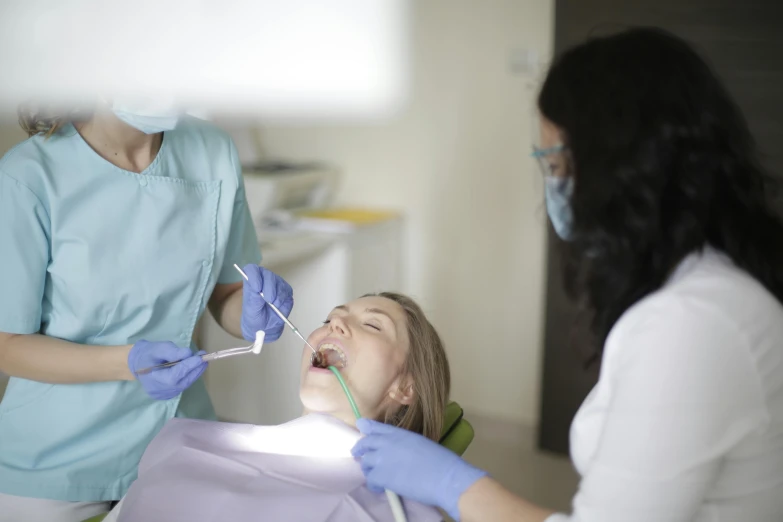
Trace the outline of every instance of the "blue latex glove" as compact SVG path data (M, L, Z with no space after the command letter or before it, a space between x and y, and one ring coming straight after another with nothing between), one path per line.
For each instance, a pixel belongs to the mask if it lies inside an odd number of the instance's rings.
M460 497L470 486L487 474L470 465L450 450L416 433L367 419L358 419L357 426L365 436L352 449L353 456L359 459L369 489L378 492L388 489L406 498L442 508L455 520L459 520L458 502Z
M266 269L253 264L249 264L242 268L248 278L243 284L243 300L241 326L243 337L248 341L254 342L257 331L261 330L265 332L265 342L271 342L279 339L285 327L284 323L259 295L260 292L288 318L294 304L292 287L281 277Z
M133 345L128 356L128 366L149 396L158 400L168 400L178 395L194 383L203 374L208 364L199 357L207 352L202 351L194 355L190 349L177 346L170 342L151 342L140 340ZM171 367L155 370L149 373L140 375L135 372L144 368L179 360L183 361Z

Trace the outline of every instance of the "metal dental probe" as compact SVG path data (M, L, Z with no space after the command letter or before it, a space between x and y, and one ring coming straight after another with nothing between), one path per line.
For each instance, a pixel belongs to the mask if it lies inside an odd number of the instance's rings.
M258 293L266 303L295 334L304 341L307 346L310 347L313 352L313 354L317 354L317 350L313 348L307 340L299 331L277 307L265 298L263 292ZM248 277L242 269L236 264L233 265L239 273L243 276L245 280L249 280Z

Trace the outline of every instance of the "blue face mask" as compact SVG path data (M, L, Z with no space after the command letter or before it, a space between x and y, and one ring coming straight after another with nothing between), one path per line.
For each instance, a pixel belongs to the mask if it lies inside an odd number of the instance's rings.
M115 101L112 105L112 111L116 117L125 123L147 134L153 134L173 130L177 125L180 113L179 111L171 107L159 108L144 107L138 104L128 103L124 103L121 101Z
M574 180L572 176L565 177L545 176L545 195L547 212L552 223L555 231L560 238L566 241L571 240L572 230L572 218L571 199L574 188Z

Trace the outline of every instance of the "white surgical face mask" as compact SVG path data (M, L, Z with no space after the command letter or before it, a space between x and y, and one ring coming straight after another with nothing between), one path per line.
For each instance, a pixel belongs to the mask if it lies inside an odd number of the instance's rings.
M125 123L147 134L153 134L173 130L177 125L181 111L171 104L135 102L122 99L116 99L112 104L112 111L116 117Z

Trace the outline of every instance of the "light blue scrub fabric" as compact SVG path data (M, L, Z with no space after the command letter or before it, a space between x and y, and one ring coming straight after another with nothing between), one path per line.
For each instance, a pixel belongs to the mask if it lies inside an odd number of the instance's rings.
M18 145L0 160L0 331L19 334L39 333L81 344L106 346L130 344L140 339L171 342L192 348L192 334L216 283L232 283L241 281L232 264L261 263L258 243L246 201L237 152L228 134L205 122L189 118L164 135L160 151L151 165L141 174L124 171L99 156L70 124L48 140L38 135ZM12 377L0 408L0 492L12 495L73 501L120 500L135 478L140 457L156 433L174 416L213 420L215 414L201 379L179 397L166 401L151 400L136 381L54 385Z

